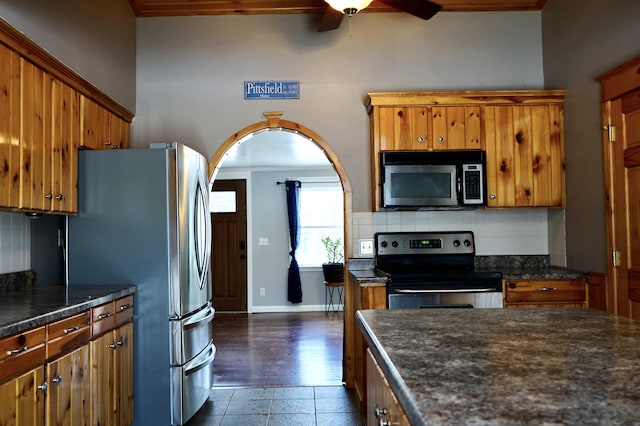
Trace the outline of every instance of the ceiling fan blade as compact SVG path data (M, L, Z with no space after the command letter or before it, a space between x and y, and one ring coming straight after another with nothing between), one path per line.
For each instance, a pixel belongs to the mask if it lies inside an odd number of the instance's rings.
M317 31L321 32L328 31L337 29L339 27L344 15L343 13L336 10L331 7L327 6Z
M379 0L380 2L397 9L426 20L432 18L437 12L441 10L442 6L428 0Z

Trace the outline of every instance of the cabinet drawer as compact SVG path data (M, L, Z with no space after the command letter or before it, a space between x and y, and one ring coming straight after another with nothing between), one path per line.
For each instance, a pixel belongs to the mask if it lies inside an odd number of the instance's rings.
M115 317L114 310L115 306L113 302L111 302L92 308L92 337L98 336L108 331L113 329L115 324Z
M90 325L91 321L91 312L87 311L80 314L67 318L63 319L47 325L47 359L51 359L85 344L89 341L91 333Z
M586 299L585 281L581 280L545 280L525 281L509 280L505 282L505 298L506 302L525 302L529 303L536 302L556 302L560 303L565 302L584 302Z
M115 301L115 325L116 327L123 324L128 321L133 317L133 310L134 306L133 301L133 294L122 298Z
M46 337L45 326L43 326L0 339L0 382L23 373L45 362L45 339Z

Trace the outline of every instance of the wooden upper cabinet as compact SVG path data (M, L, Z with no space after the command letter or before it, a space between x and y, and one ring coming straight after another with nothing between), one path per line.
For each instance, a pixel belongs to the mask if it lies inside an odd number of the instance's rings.
M430 113L431 145L434 150L453 150L476 149L483 149L484 145L481 136L481 123L480 119L481 111L481 106L435 106L430 108Z
M73 213L77 211L77 147L79 136L79 123L78 96L73 89L63 83L52 78L46 73L26 60L20 59L20 107L19 168L17 172L19 176L19 199L17 204L5 206L35 211L63 213Z
M20 58L18 54L0 44L0 170L0 207L9 207L18 206L20 201L20 148L19 144L20 136Z
M427 108L421 107L380 107L376 113L376 118L374 126L374 133L379 141L379 150L425 150L429 149L429 140L427 122L428 113Z
M379 152L387 150L486 150L487 195L487 207L565 207L564 137L563 112L564 90L516 90L509 91L404 92L369 93L365 103L371 118L372 154L371 158L373 211L380 210L380 175Z
M82 95L81 100L81 132L80 147L93 150L109 149L128 148L129 144L129 123L104 108L94 101Z
M563 207L565 203L565 185L562 105L512 105L488 106L484 107L485 137L487 159L488 207Z

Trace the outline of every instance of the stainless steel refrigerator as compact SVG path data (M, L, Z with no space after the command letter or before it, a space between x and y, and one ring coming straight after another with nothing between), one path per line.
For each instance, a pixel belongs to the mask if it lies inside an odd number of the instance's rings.
M137 286L134 302L134 425L182 425L202 406L209 396L212 383L212 365L216 349L213 342L211 323L215 314L211 302L211 276L210 265L211 225L208 205L209 193L207 163L204 157L187 146L175 143L154 143L147 149L84 151L79 152L78 185L78 214L67 219L67 282L69 286L86 285L132 284Z

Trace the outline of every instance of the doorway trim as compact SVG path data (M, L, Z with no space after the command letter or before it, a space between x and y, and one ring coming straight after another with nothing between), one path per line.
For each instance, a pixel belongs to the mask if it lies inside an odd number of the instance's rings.
M318 134L312 130L296 122L281 119L283 112L277 111L275 112L263 112L266 120L249 125L230 136L218 149L208 163L209 182L212 183L220 168L220 164L226 153L237 143L257 132L270 129L283 129L298 133L306 137L318 146L324 153L339 177L343 191L344 219L344 234L343 238L345 254L344 259L345 277L348 277L349 258L353 257L352 238L352 187L348 176L336 153L326 141ZM355 366L353 358L348 355L354 352L353 346L354 336L348 335L348 330L355 330L355 312L353 312L352 286L345 282L344 293L344 319L345 325L344 329L343 372L347 387L353 387L354 370Z

